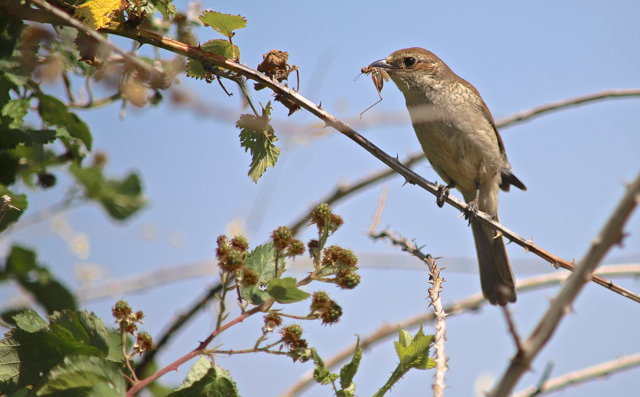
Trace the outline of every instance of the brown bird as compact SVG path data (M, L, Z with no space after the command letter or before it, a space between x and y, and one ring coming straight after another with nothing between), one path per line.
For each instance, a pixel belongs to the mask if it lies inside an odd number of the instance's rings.
M491 304L504 306L509 302L516 302L514 278L507 254L504 239L493 230L473 220L478 209L490 215L498 222L498 189L509 191L510 184L526 191L525 185L513 174L505 152L504 144L496 128L492 115L475 87L455 74L445 63L431 52L421 48L408 48L394 52L386 58L370 64L370 68L380 68L385 70L404 95L413 126L425 154L434 169L447 185L440 186L437 202L441 208L450 188L456 187L462 194L470 209L468 213L477 251L483 295Z

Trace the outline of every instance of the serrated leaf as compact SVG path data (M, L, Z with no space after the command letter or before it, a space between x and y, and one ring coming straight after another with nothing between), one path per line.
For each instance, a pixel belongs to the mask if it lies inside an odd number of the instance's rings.
M207 73L204 69L202 63L198 61L193 59L189 59L187 63L187 76L199 80L207 78Z
M258 117L247 114L241 115L239 120L236 124L237 128L241 129L240 137L241 145L247 151L251 150L252 160L250 167L249 175L253 181L257 183L258 179L263 175L267 167L274 167L280 153L280 149L273 144L278 140L270 123L271 104L269 102L263 110L263 115Z
M75 311L65 310L61 312L57 312L50 316L50 326L51 332L62 337L67 337L74 341L90 346L94 346L100 352L102 356L107 357L109 353L109 337L108 332L101 320L94 313L90 313L86 311Z
M204 396L227 397L240 397L236 385L232 379L228 371L224 370L218 366L213 366L210 360L207 357L201 356L189 371L184 381L180 387L166 397L181 397Z
M325 366L324 362L317 352L318 351L314 348L311 349L312 358L314 362L315 366L313 374L313 377L316 382L321 384L326 385L330 383L332 379L331 373Z
M5 126L9 129L16 129L21 127L23 123L24 119L28 112L30 108L31 102L31 98L25 98L23 99L18 99L12 100L8 102L3 106L1 111L1 115L14 120Z
M357 343L352 360L347 364L342 367L340 373L340 384L342 389L350 389L353 383L353 379L358 370L359 365L362 357L362 350L359 344L360 340L358 335ZM350 390L353 392L354 390Z
M220 39L213 39L215 40L210 40L200 46L202 49L211 52L229 59L235 59L234 58L240 59L240 54L239 49L236 45L232 45L229 41Z
M74 17L82 21L87 26L97 30L108 26L113 19L117 18L126 6L127 2L120 0L90 0L76 8L74 15Z
M83 168L76 164L71 164L69 169L75 177L86 189L86 196L91 199L98 201L113 219L120 220L125 220L137 212L146 205L146 199L143 194L139 177L135 174L130 174L121 180L105 178L100 167L95 166Z
M199 18L205 26L209 26L218 32L229 38L233 37L235 33L232 31L246 27L247 20L240 15L235 15L225 14L214 11L205 11Z
M258 285L243 287L240 288L242 298L254 305L258 305L267 300L270 295L259 287L266 285L275 275L275 263L273 243L268 243L257 247L247 255L245 262L245 267L251 269L257 273L259 280ZM285 269L284 259L279 258L278 271L281 272Z
M307 299L311 294L301 290L296 287L296 279L291 277L280 279L275 278L270 281L267 287L267 293L278 302L284 304L298 302Z
M87 150L91 150L92 144L92 136L87 126L76 114L69 112L67 107L64 103L57 99L47 95L42 94L38 95L39 101L38 110L43 121L51 125L65 128L72 137L81 141L86 146Z
M395 349L400 361L400 366L410 367L423 369L426 367L430 346L434 335L425 335L421 326L416 335L412 337L407 331L400 330L400 342L394 342Z
M36 396L59 395L78 395L77 393L88 396L121 397L126 393L126 384L121 370L118 365L103 358L92 356L70 356L64 358L63 362L54 367L41 382L42 386L36 392Z
M173 5L171 0L151 0L151 3L158 9L165 19L170 19L176 15L176 7Z
M47 374L51 368L62 362L67 355L103 356L103 352L95 347L82 342L71 340L66 336L62 336L47 330L28 332L19 328L14 328L5 334L5 338L0 343L0 382L5 393L11 393L25 386L36 384L41 378L42 374Z
M30 333L41 331L49 331L49 325L38 313L31 309L27 309L22 312L14 316L13 318L16 324L16 327Z

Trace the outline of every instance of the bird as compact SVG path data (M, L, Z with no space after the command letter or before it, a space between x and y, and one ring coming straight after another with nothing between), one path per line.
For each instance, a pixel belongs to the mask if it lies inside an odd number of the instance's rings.
M439 208L443 206L450 189L455 188L459 190L468 206L465 214L469 220L473 235L478 259L483 296L493 305L505 306L516 301L515 281L502 235L474 220L478 211L484 211L499 223L498 208L498 189L509 192L511 184L524 191L527 187L513 173L505 151L505 147L490 111L476 88L453 72L441 59L431 52L422 48L413 47L395 51L387 57L369 65L370 70L384 70L403 94L414 129L426 157L446 185L439 185L437 201Z

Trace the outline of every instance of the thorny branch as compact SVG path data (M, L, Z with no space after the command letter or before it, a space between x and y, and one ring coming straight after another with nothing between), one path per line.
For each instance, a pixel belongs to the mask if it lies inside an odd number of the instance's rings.
M430 311L425 311L394 324L380 324L374 331L360 338L360 346L364 350L384 341L397 335L398 327L405 329L416 327L422 323L432 323L435 319L435 314ZM562 284L570 277L571 273L567 272L556 272L517 280L516 289L519 294L544 288ZM449 304L444 307L447 317L455 316L479 310L487 303L480 292ZM612 265L599 268L596 272L601 276L614 277L637 277L640 273L640 265ZM292 397L313 385L313 371L309 371L303 375L285 391L279 397ZM327 368L333 369L352 356L355 348L355 342L342 349L334 355L324 360Z
M626 193L606 224L600 233L593 242L588 252L575 268L573 273L557 296L552 301L549 308L527 340L523 343L522 350L513 357L509 367L493 389L486 396L493 397L503 397L509 395L522 375L530 368L531 363L553 334L564 316L571 311L571 305L586 283L591 279L591 275L604 256L613 245L621 244L624 236L623 229L631 213L640 201L640 173L628 187Z

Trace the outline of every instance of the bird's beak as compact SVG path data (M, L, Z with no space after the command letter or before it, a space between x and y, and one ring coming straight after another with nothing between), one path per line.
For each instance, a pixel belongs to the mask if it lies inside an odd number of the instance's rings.
M396 69L395 67L386 62L386 59L382 59L377 61L376 61L369 65L370 67L388 69Z

